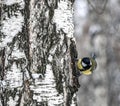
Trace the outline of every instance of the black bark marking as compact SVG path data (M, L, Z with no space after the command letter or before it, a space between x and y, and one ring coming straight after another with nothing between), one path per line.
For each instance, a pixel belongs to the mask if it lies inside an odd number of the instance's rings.
M78 78L80 75L79 71L76 66L76 62L78 59L78 53L77 53L75 41L71 38L70 41L71 42L70 47L70 52L71 60L71 64L73 79L73 90L71 89L73 93L77 91L78 91L78 89L80 86L78 79Z

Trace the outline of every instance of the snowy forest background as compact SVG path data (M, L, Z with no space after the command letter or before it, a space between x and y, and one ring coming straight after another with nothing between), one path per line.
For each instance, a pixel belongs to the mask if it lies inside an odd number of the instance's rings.
M0 3L0 106L120 106L120 41L120 0L53 0L1 0ZM94 51L96 54L98 67L92 75L88 76L83 75L79 77L80 89L79 87L78 91L73 87L75 87L72 73L70 65L71 64L69 46L70 48L70 38L73 38L75 40L79 58L86 56L90 56Z

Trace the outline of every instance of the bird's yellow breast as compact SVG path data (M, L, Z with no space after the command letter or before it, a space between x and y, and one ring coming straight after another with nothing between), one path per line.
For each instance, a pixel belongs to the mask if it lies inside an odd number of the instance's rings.
M88 75L92 74L92 73L90 69L88 70L82 71L83 74Z
M81 63L81 59L79 59L77 63L78 70L79 68L80 70L84 68L82 67Z

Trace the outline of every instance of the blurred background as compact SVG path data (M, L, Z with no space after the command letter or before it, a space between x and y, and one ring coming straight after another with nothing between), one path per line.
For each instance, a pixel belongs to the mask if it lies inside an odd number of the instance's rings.
M82 75L79 79L81 86L77 94L78 96L78 106L120 106L120 0L76 0L74 4L74 19L75 31L74 35L76 39L77 49L79 54L79 58L86 56L91 56L91 54L95 52L97 56L96 60L98 64L97 68L92 75L88 76Z

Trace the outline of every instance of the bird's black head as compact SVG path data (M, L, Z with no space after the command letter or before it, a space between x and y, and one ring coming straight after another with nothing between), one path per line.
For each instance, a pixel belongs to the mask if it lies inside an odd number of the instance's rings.
M85 69L89 69L91 67L92 63L90 59L91 58L85 57L84 57L81 62L82 67Z

